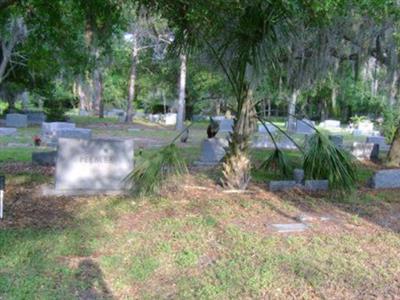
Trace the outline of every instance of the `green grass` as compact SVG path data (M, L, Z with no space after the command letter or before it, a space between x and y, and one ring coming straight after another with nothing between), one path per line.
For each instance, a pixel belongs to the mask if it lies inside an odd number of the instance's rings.
M30 147L17 148L19 147L15 148L5 148L1 149L0 154L0 162L27 162L31 161L31 156L33 151L34 153L35 149L36 148Z
M353 295L363 292L366 288L383 293L400 271L400 262L397 258L400 245L400 236L390 231L370 232L362 234L348 230L331 235L318 233L310 235L272 235L244 228L236 223L235 219L252 220L254 213L264 216L266 223L271 212L268 198L259 201L228 196L225 200L211 194L208 199L194 200L190 196L184 201L179 197L152 202L145 199L139 200L132 198L92 198L84 202L72 199L67 199L64 213L68 216L64 225L47 228L26 227L19 229L0 229L0 297L6 299L73 299L82 297L90 291L99 297L106 298L108 289L115 298L162 298L169 294L171 298L212 299L243 298L286 298L290 295L298 297L311 298L316 295L326 298ZM350 206L357 205L357 213L351 214L348 222L358 228L365 226L363 216L371 216L383 200L387 205L398 202L392 193L382 192L378 194L357 194L347 200ZM289 213L295 209L295 203L282 198L279 209ZM9 184L16 186L31 184L28 179L20 181L16 175ZM333 285L349 294L336 294L329 288ZM317 207L326 201L334 203L320 198L311 198Z

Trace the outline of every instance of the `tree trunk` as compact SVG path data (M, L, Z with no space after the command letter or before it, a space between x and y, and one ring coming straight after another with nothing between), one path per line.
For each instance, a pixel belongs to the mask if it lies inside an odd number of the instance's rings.
M238 107L234 124L233 132L230 139L229 148L225 157L223 165L223 174L222 183L225 188L236 189L242 190L246 189L250 180L251 163L249 157L249 143L251 135L254 129L254 120L255 116L254 107L252 101L252 94L250 90L244 99L242 107Z
M100 72L99 68L95 68L95 69L93 73L93 86L94 90L93 97L93 106L95 114L101 118L103 118L103 114L102 110L103 106L103 83L101 71Z
M399 127L397 129L389 151L387 161L387 165L391 167L400 167L400 124Z
M183 130L184 126L185 114L185 92L186 86L187 64L187 55L185 54L181 54L180 57L180 63L181 61L180 70L179 91L178 105L177 118L176 129L179 131Z
M90 94L88 85L86 84L82 78L82 76L79 76L76 81L76 92L79 99L79 109L82 110L89 111L90 109Z
M392 74L391 75L391 79L389 93L389 103L390 107L394 107L396 103L396 99L398 90L398 85L399 75L397 70L393 70Z
M125 123L130 123L132 122L133 114L133 102L135 98L136 89L135 89L137 74L138 51L137 42L138 44L137 37L137 33L133 31L132 36L132 44L131 65L129 80L128 93L127 107L126 114Z
M267 99L267 116L270 117L271 117L271 99Z
M296 127L296 119L294 116L296 112L296 104L298 96L300 92L300 90L298 89L294 89L289 100L288 111L288 127L287 125L288 131L292 132L295 131Z

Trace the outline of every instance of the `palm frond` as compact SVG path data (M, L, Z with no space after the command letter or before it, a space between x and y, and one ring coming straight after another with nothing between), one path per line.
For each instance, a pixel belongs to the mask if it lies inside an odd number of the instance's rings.
M310 138L310 139L306 148L306 153L305 153L303 166L306 178L315 179L326 179L329 181L330 187L343 190L350 190L354 187L356 179L355 168L351 156L344 150L334 145L327 136L318 131Z
M261 164L260 168L262 169L275 171L277 173L284 176L286 178L290 177L292 173L293 168L292 167L289 160L284 152L278 148L276 148L272 154Z
M176 176L180 176L187 173L187 166L178 149L174 143L171 143L163 148L159 151L148 158L140 157L136 162L135 169L129 174L125 180L132 183L132 190L141 194L147 194L156 192L167 179Z

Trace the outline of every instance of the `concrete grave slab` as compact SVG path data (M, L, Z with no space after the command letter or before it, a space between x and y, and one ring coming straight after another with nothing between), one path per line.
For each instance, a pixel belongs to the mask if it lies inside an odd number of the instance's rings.
M298 185L295 180L273 180L268 183L268 189L271 191L284 191L292 189L296 187L300 187L302 185Z
M304 185L304 190L309 191L327 191L329 188L329 184L328 180L305 180Z
M0 130L0 136L15 135L17 134L17 129L15 128L5 128L1 127Z

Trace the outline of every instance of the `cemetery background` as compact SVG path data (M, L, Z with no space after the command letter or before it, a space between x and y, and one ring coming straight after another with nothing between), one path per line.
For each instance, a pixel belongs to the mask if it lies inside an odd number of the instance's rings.
M218 169L197 167L193 164L200 156L200 143L206 136L207 121L193 124L188 142L178 144L191 169L190 174L176 182L172 181L162 189L158 195L145 198L110 196L101 198L76 196L63 197L43 196L37 188L54 180L54 167L31 165L31 152L46 149L34 147L32 137L40 133L40 126L19 128L16 135L0 137L1 148L0 159L1 172L8 174L6 213L0 228L13 230L0 233L4 247L0 247L0 260L6 267L6 279L0 282L0 290L13 297L31 295L47 297L96 295L118 298L127 296L144 297L170 296L181 297L188 295L195 297L245 295L255 297L273 290L274 295L285 297L288 292L295 295L311 295L316 292L327 297L337 296L337 292L322 282L333 282L340 287L343 297L357 296L372 292L376 295L397 295L398 291L392 284L396 279L400 269L398 255L400 224L397 213L400 209L396 190L374 190L367 188L369 179L381 166L367 160L359 163L357 174L358 192L344 195L322 192L308 192L298 189L282 192L271 192L266 189L266 180L282 180L278 175L253 169L253 182L248 192L240 194L225 193L215 182ZM93 138L115 137L135 140L135 154L150 155L169 142L177 134L173 128L141 120L129 125L120 124L116 119L108 118L100 122L92 117L71 117L76 127L92 129ZM304 231L279 233L273 224L307 224ZM252 156L255 165L260 164L271 150L253 147ZM364 142L366 138L346 133L344 137L345 144L350 145L355 141ZM299 260L304 272L318 264L318 271L310 277L299 273ZM295 165L299 155L298 151L286 150ZM259 281L254 278L259 272L271 280ZM27 259L24 265L11 262L18 257ZM300 143L304 140L304 134L294 134L296 141ZM39 267L48 272L45 276L35 271ZM63 280L54 290L55 277ZM194 272L202 272L200 276L186 276ZM376 270L376 265L386 265L384 269ZM241 281L247 288L239 291ZM362 251L348 251L358 246ZM27 249L15 251L10 255L9 249ZM336 264L328 264L329 259L334 259ZM255 132L254 138L265 133ZM221 280L221 272L227 276ZM276 122L283 128L285 123ZM261 255L250 255L255 251ZM13 287L7 284L12 280Z
M148 14L131 8L130 1L58 1L49 6L43 1L1 1L2 52L0 74L0 132L0 172L7 175L5 218L0 221L0 299L29 299L224 298L396 298L399 294L399 230L398 171L384 169L387 146L376 130L388 141L398 141L394 166L400 167L399 45L392 35L399 31L399 6L395 1L315 1L302 11L302 5L290 7L283 1L221 1L189 2L162 0L140 2L147 6ZM177 178L165 176L166 181L155 194L83 195L87 190L106 179L114 157L110 155L111 147L101 145L89 154L82 150L66 155L64 170L53 166L63 162L59 156L74 143L86 144L112 137L134 143L135 163L141 158L151 162L174 137L183 124L186 112L186 120L197 120L190 130L186 144L177 139L178 153L189 165L189 173ZM357 157L355 189L346 192L326 189L325 174L321 182L311 182L301 176L302 156L289 140L277 134L276 139L283 152L273 152L271 140L262 129L250 134L246 131L253 101L260 116L273 120L283 129L289 127L296 142L303 146L314 130L291 117L296 114L307 122L324 123L319 129L327 133L334 144L351 152ZM221 129L218 138L229 136L232 115L244 126L236 126L231 149L238 149L223 166L209 158L201 147L209 115L216 115ZM93 169L82 193L49 193L60 175L66 174L77 157L80 163L98 164L103 168ZM48 122L72 122L77 129L60 130L51 138L41 140L40 118L36 110L45 111ZM271 153L285 154L295 170L283 176L271 168L259 169ZM246 190L223 190L218 182L228 178L241 177L232 187ZM58 138L84 138L83 142L60 143ZM297 33L277 38L273 34L286 30ZM248 136L252 139L250 152L244 151ZM202 32L187 30L186 25L206 29ZM227 46L216 49L207 48L225 41ZM127 150L128 164L134 159ZM83 175L91 168L82 168ZM252 175L247 187L247 175Z

